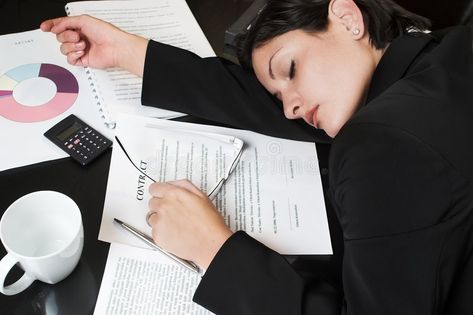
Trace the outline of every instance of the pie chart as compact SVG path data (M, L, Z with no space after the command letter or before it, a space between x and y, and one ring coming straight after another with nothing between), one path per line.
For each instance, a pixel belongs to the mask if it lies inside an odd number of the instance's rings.
M24 123L30 123L44 121L55 117L61 114L70 108L78 97L79 87L77 80L70 71L57 65L45 63L33 63L19 66L12 69L3 74L0 74L0 116L12 121ZM18 99L18 95L15 96L15 88L18 88L22 82L30 81L30 86L36 82L30 79L43 80L49 80L56 86L56 90L52 97L39 104L32 106L21 103ZM33 88L30 93L22 89L22 94L33 94L26 96L34 98L35 89Z

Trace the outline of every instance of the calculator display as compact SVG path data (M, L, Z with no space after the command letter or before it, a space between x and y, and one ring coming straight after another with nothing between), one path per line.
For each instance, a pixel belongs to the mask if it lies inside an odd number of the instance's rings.
M74 122L73 125L67 128L56 136L59 140L63 141L78 130L82 128L82 125L77 122Z

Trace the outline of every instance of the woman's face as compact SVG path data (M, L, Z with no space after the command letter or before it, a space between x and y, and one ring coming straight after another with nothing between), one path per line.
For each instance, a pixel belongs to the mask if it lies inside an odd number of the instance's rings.
M254 50L252 56L253 67L258 79L267 90L282 101L285 115L288 119L295 119L302 118L310 125L323 130L331 137L335 137L341 128L355 112L363 100L375 68L382 54L370 45L367 36L354 40L353 32L343 27L329 25L328 30L321 33L313 34L300 30L290 31L272 39Z

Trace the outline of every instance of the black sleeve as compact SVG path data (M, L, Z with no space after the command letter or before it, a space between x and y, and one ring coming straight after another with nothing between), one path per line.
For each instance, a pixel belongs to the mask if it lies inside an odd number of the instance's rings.
M407 132L380 124L353 124L344 129L333 145L330 171L335 205L343 229L344 241L343 283L348 314L439 314L444 309L455 274L462 258L467 233L464 225L464 205L453 197L453 193L460 195L465 186L463 177L433 148Z
M321 294L317 287L309 286L285 261L283 257L241 232L234 234L219 251L203 278L193 300L218 314L332 314L339 313L356 315L377 314L439 314L445 309L458 269L465 261L465 244L468 240L469 223L461 195L467 186L463 177L432 148L413 136L397 129L371 123L348 128L336 141L332 150L331 168L333 193L344 234L343 284L344 288L343 302L336 294ZM452 192L459 196L459 200L455 201Z
M202 58L188 51L153 41L150 41L147 48L143 79L142 104L149 106L153 106L185 113L212 121L277 137L308 141L329 142L329 138L324 133L309 126L301 120L289 121L283 115L282 107L259 83L253 74L243 70L240 66L216 57Z
M265 314L277 315L300 314L309 314L340 315L341 298L338 291L326 281L307 281L297 273L283 257L252 238L242 231L238 231L232 235L222 247L210 265L197 289L193 301L213 312L220 315Z

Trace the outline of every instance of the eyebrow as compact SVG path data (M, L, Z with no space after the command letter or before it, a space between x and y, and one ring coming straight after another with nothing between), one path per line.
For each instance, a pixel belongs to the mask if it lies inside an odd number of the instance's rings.
M274 56L278 53L281 48L279 48L270 58L268 64L268 70L270 78L274 80L275 78L274 74L272 70L272 60Z

